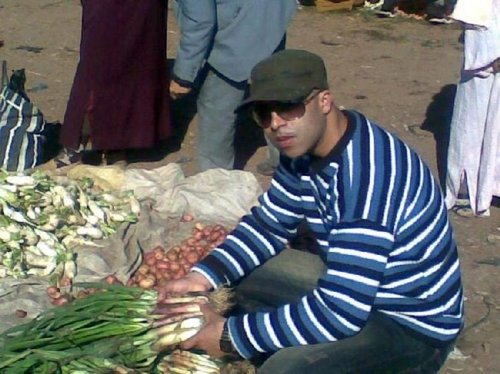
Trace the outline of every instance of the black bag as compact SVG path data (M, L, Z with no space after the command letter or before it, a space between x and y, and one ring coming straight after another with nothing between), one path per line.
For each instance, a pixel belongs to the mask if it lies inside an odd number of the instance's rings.
M24 89L26 78L24 69L14 71L9 82L7 84L7 70L6 61L2 62L2 87L0 95L0 167L10 171L22 171L39 165L54 157L58 149L57 141L59 125L48 123L44 120L43 115L39 109L31 103Z

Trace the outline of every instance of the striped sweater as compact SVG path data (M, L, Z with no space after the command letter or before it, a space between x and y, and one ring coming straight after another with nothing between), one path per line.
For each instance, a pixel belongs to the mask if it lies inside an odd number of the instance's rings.
M243 277L285 248L288 240L294 236L299 223L305 219L316 237L327 271L319 280L316 288L297 303L282 306L275 310L230 317L228 321L230 336L236 348L243 357L248 358L260 352L273 352L285 347L335 341L355 335L364 327L372 309L381 312L425 338L437 343L449 342L457 336L463 321L463 295L457 251L440 188L428 168L414 151L398 139L356 112L345 112L349 120L348 131L327 157L317 160L308 155L295 159L283 158L267 192L260 197L260 205L245 216L224 243L194 269L208 278L214 287L231 283Z

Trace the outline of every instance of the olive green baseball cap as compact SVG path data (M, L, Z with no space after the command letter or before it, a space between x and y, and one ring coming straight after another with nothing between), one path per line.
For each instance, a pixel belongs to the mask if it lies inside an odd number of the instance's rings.
M243 101L238 108L239 109L257 101L299 102L305 99L313 90L318 89L322 90L328 89L328 85L326 69L322 58L315 54L307 51L301 50L288 49L276 53L256 65L253 69L251 73L248 98Z

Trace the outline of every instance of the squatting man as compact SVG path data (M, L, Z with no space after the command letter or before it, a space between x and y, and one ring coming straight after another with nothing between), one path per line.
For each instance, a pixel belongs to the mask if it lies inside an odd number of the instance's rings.
M262 61L253 69L249 95L240 108L251 109L256 121L281 152L280 165L272 180L270 187L259 199L260 204L241 220L225 241L183 278L169 283L161 292L174 294L215 289L225 285L234 287L239 302L237 311L226 318L217 314L208 306L201 306L206 321L199 333L182 344L183 349L202 349L214 357L235 355L260 362L259 373L364 373L437 372L451 350L463 324L463 293L457 250L441 191L431 172L418 155L402 141L357 111L342 111L336 106L323 60L317 55L302 50L284 50ZM319 255L287 248L287 242L294 237L301 222L305 222L314 234L319 250Z

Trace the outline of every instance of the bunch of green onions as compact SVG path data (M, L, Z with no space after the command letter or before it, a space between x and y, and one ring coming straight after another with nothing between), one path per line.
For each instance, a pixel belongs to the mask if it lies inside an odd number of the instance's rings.
M76 300L72 303L47 311L28 323L11 328L0 335L0 372L8 374L35 373L127 373L128 368L138 371L150 371L154 365L159 353L183 341L197 333L203 323L203 317L198 303L203 297L182 297L163 301L162 314L155 313L158 295L156 291L117 285L89 284L76 284L75 286L104 289L85 298Z
M222 363L220 360L215 360L204 354L180 350L176 350L164 357L158 367L160 372L166 374L220 374Z

